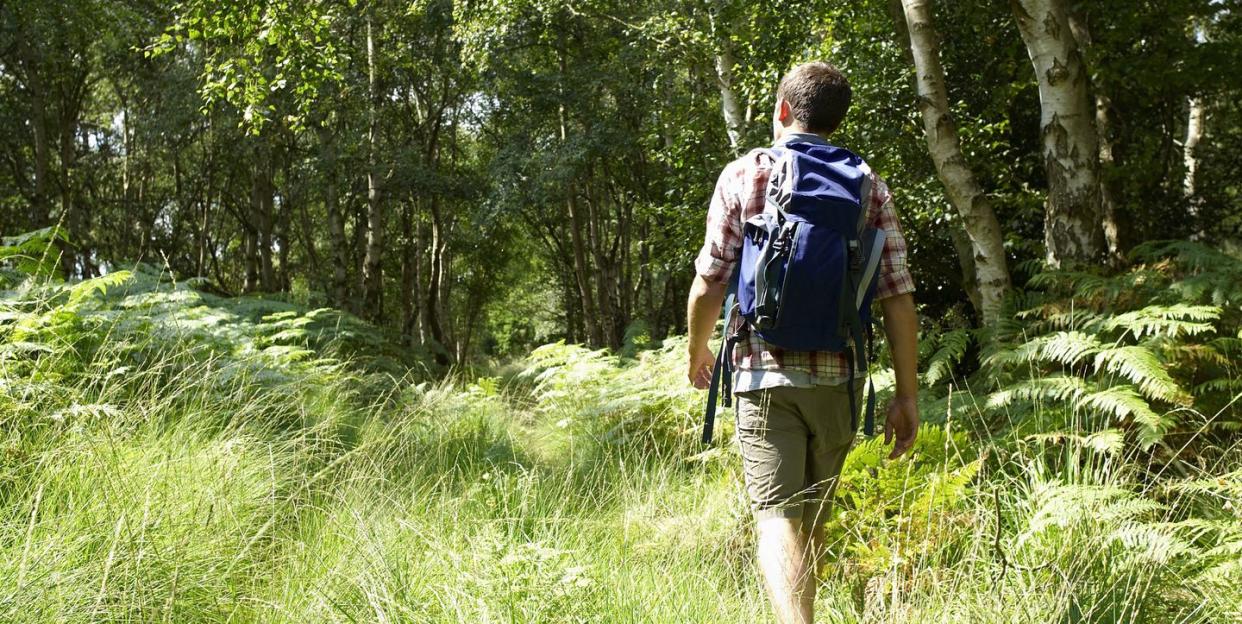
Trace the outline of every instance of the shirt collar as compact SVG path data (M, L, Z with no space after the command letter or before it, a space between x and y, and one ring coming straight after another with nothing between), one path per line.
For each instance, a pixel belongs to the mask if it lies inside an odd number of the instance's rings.
M774 142L774 147L779 147L791 142L804 142L825 145L829 145L828 141L816 134L801 132L793 132L785 134L779 141Z

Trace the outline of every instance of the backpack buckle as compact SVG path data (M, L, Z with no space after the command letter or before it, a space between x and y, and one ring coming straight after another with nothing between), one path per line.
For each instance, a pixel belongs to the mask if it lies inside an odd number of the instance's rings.
M856 239L850 239L847 244L850 269L857 271L862 269L863 259L861 251L860 242Z

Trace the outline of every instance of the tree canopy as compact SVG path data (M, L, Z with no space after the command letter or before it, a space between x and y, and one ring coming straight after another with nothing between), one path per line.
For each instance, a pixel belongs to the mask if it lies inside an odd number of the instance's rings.
M844 69L854 90L853 108L832 140L862 155L891 184L909 243L920 303L929 317L963 327L995 322L1002 297L1045 264L1097 267L1126 263L1125 251L1147 240L1192 237L1215 244L1236 244L1242 225L1242 124L1238 6L1235 0L1040 2L975 5L887 0L848 3L568 0L396 0L76 1L56 4L20 0L0 6L0 120L5 166L0 167L0 219L7 234L60 225L62 275L89 278L141 262L163 266L218 293L251 293L342 308L385 326L444 365L517 352L553 338L619 348L634 331L663 336L684 329L681 309L715 176L728 160L767 141L776 82L793 63L826 59ZM940 162L923 129L951 128L959 149ZM919 86L929 73L919 60L938 59L940 95ZM970 172L976 191L963 196L945 171ZM985 201L996 227L979 228L976 201Z

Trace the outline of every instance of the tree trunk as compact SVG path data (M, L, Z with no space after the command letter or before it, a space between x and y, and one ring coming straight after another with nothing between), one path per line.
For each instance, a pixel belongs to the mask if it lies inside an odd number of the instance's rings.
M47 227L52 222L49 201L50 142L47 115L47 93L42 78L41 47L28 41L21 45L21 64L24 68L26 92L28 92L31 114L30 122L33 135L34 161L34 187L29 216L29 225L33 228Z
M75 178L77 174L77 132L80 122L80 118L87 92L89 73L89 62L84 60L81 65L74 67L70 75L62 78L66 81L59 90L59 114L58 119L60 167L59 185L62 223L68 231L70 242L61 246L61 259L66 277L78 274L85 278L91 277L91 269L89 261L89 232L82 206L76 200L78 182ZM79 253L81 257L81 272L77 273Z
M438 197L432 196L429 201L432 218L432 226L431 257L425 307L428 327L437 364L444 366L450 363L441 311L440 297L442 289L444 251L448 243Z
M404 201L401 217L402 244L400 298L402 311L401 328L402 342L408 346L413 347L417 341L419 310L417 303L419 287L418 268L418 242L416 237L413 217L414 205L412 201Z
M60 159L60 218L69 235L70 243L66 245L61 245L61 258L62 270L67 278L75 275L77 266L77 251L85 249L86 233L80 222L76 204L73 200L73 188L75 183L73 179L76 156L75 138L77 121L75 114L71 117L65 113L60 120L60 135L59 139ZM69 104L62 101L62 106ZM84 274L84 278L90 277Z
M1105 248L1101 218L1098 141L1093 108L1089 92L1089 77L1070 26L1068 13L1063 0L1011 0L1011 6L1035 72L1041 100L1041 131L1048 187L1045 217L1046 259L1050 266L1059 267L1066 263L1095 263L1102 259Z
M589 343L595 347L603 346L604 339L600 320L590 282L590 270L587 264L583 231L586 225L571 187L571 195L566 201L570 218L571 236L573 248L574 273L579 295L582 302L583 319Z
M730 147L734 154L739 153L747 119L746 109L737 92L733 71L735 62L734 57L733 44L729 37L729 29L721 27L717 22L716 13L709 13L709 23L710 35L715 43L714 65L717 88L721 98L721 107Z
M245 268L243 285L242 289L243 293L251 293L259 290L259 270L257 234L250 226L243 224L242 232L243 236L243 253Z
M382 254L384 242L384 219L378 173L378 127L377 110L379 99L375 54L373 9L367 9L366 38L368 85L368 122L367 221L368 227L366 249L363 264L363 295L366 317L379 323L383 318Z
M614 258L610 258L608 252L605 248L603 226L601 222L601 211L589 194L585 202L587 209L587 245L590 251L594 267L594 279L599 315L598 323L601 335L600 346L619 347L620 343L617 328L617 315L611 290L617 283L614 267Z
M1198 146L1202 138L1205 113L1205 105L1202 96L1189 99L1189 108L1186 138L1183 147L1183 158L1185 169L1183 192L1186 200L1192 227L1192 240L1202 240L1205 236L1205 228L1201 218L1202 200L1198 192L1198 183L1197 176L1199 167Z
M419 308L418 335L418 343L424 345L429 344L431 340L430 335L430 315L425 301ZM430 264L429 259L424 269L423 253L417 253L414 259L414 275L415 289L421 298L423 291L423 274L430 275ZM426 221L420 220L415 223L416 238L419 252L430 238L430 228Z
M1101 209L1101 220L1109 262L1119 266L1125 261L1121 252L1120 231L1116 208L1109 181L1109 175L1114 162L1109 116L1111 105L1108 97L1100 91L1098 85L1095 97L1095 112L1096 128L1099 145L1099 182ZM1079 11L1071 11L1069 15L1069 24L1081 54L1085 56L1086 52L1092 44L1092 38L1084 15Z
M949 235L958 259L959 267L962 277L962 287L968 298L971 305L985 325L989 322L982 317L983 305L983 300L979 285L973 244L969 235L962 224L960 219L950 219L949 224Z
M567 190L566 205L570 219L570 223L575 279L579 295L582 302L582 315L590 346L598 347L604 345L604 339L598 312L589 279L590 275L586 257L586 247L582 233L587 226L576 195L575 185L569 184ZM568 70L563 48L558 50L558 57L560 73L558 88L561 95L558 107L559 136L562 143L567 142L567 115L565 107L565 76Z
M250 221L253 226L254 231L258 278L257 289L267 292L275 291L275 278L272 258L273 226L273 187L271 176L270 152L262 142L256 149L254 154L256 161L252 181L250 208L251 214ZM261 137L258 141L267 141Z
M902 4L915 66L919 101L928 149L947 194L961 216L961 223L969 237L969 260L963 262L963 272L967 282L966 291L977 290L978 298L971 298L985 325L993 326L1001 320L1005 295L1011 289L1001 229L989 199L966 164L948 102L944 71L939 58L939 37L934 27L929 0L903 0ZM974 284L970 283L969 273L974 273Z
M1099 140L1100 184L1101 220L1109 261L1115 265L1119 265L1125 260L1122 251L1120 228L1117 213L1117 209L1108 180L1108 173L1114 164L1113 145L1110 133L1110 124L1108 115L1109 103L1107 96L1097 95L1095 101L1096 122Z
M741 141L745 128L746 112L736 91L733 70L734 61L731 44L726 37L722 39L719 50L715 56L714 61L716 71L717 85L721 99L722 112L731 149L736 155L741 149Z
M342 309L346 308L348 292L348 272L349 256L344 227L344 217L341 210L338 192L338 173L336 141L331 129L321 126L318 131L321 147L321 164L324 176L324 200L330 249L329 253L331 269L330 290L333 305Z

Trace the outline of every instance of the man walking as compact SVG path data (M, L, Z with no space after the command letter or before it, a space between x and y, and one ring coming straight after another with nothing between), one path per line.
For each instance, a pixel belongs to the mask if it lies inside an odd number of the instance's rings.
M856 435L854 405L863 388L866 356L856 352L788 350L767 342L736 316L725 333L740 336L731 358L737 372L733 387L738 401L737 432L746 486L756 521L758 561L778 623L811 624L827 509L846 455ZM697 388L708 388L715 358L707 346L741 252L744 223L764 211L769 179L773 171L772 151L756 149L726 166L718 180L708 214L705 242L695 262L696 274L688 299L689 379ZM880 300L896 377L896 396L888 407L884 425L885 443L895 443L889 458L897 458L913 446L919 421L917 405L917 321L912 294L914 287L906 262L906 248L887 185L858 159L862 191L858 191L865 225L879 229L884 237L874 298ZM829 145L828 137L837 129L851 103L847 79L831 64L816 61L792 68L779 83L773 117L774 148L798 144ZM858 362L860 369L851 374L851 362Z

